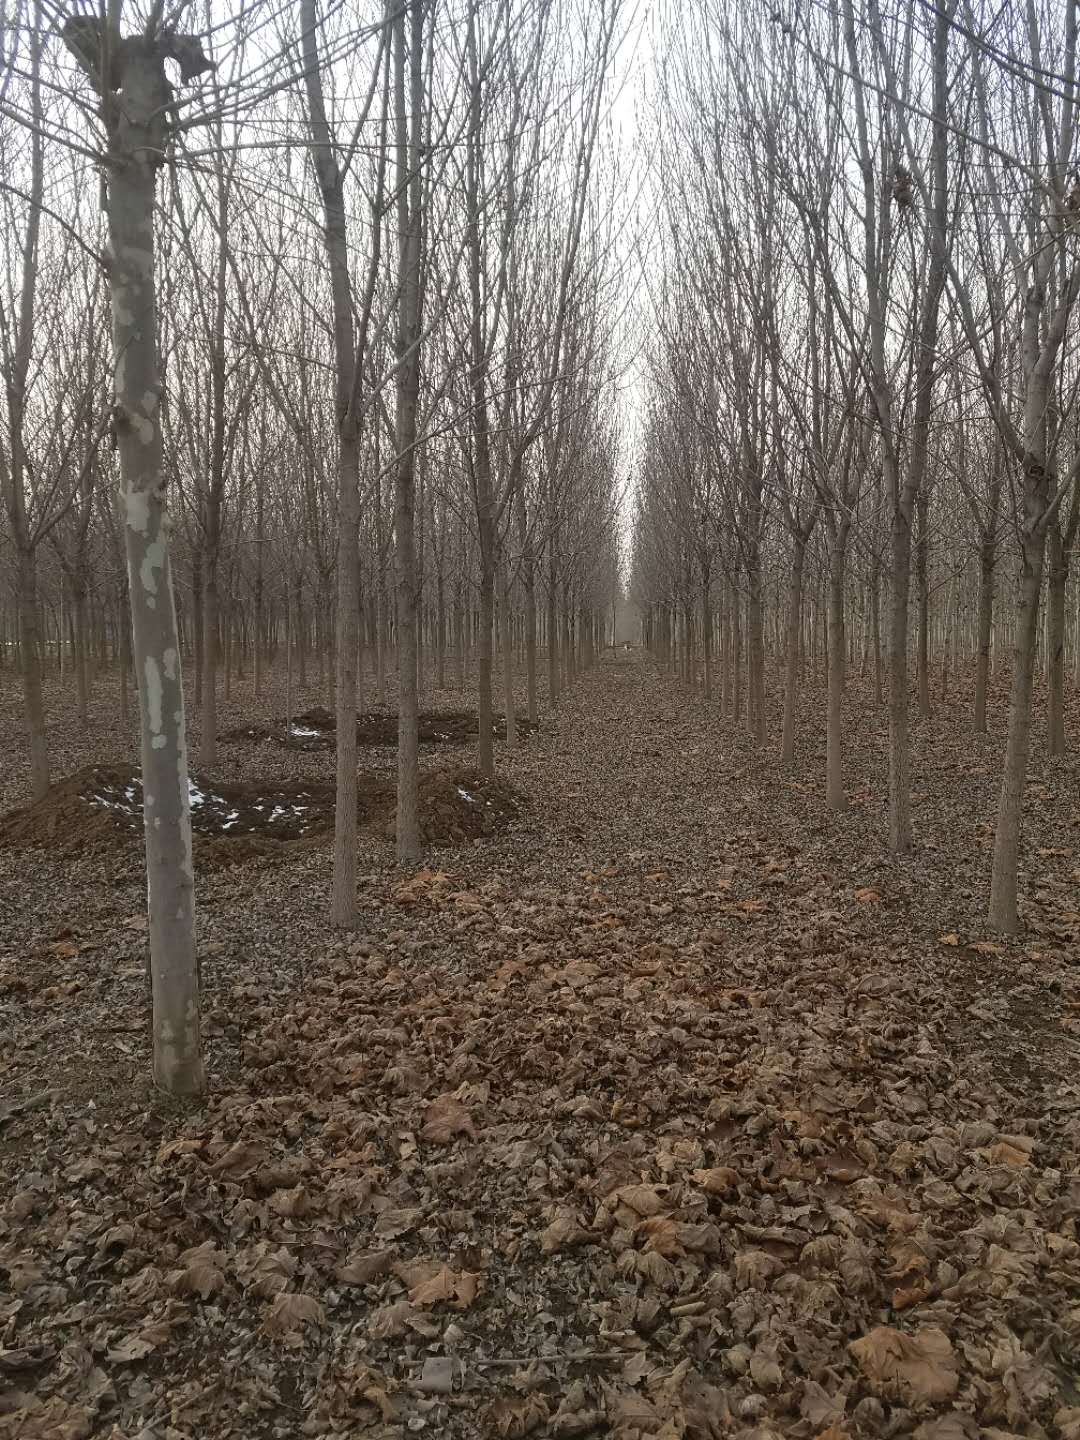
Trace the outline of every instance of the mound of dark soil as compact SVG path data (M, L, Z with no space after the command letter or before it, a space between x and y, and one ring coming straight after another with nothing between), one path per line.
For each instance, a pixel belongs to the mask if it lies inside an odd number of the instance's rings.
M336 725L335 717L322 706L295 715L289 724L238 726L223 732L219 739L227 743L250 744L275 743L288 749L310 752L334 749ZM471 711L423 712L418 720L419 742L426 745L468 744L478 736L478 721L476 713ZM357 717L357 742L361 747L392 747L397 745L398 719L396 712L365 712ZM527 736L539 728L523 717L517 717L518 735ZM504 716L496 715L493 722L495 738L505 739L506 725Z
M227 864L261 855L278 854L291 845L322 837L334 829L334 785L326 782L277 780L228 783L197 775L189 777L189 794L197 857L205 863ZM139 768L129 765L87 767L53 785L44 799L0 817L0 848L47 847L64 851L81 850L100 843L123 842L142 833L142 786ZM421 771L419 804L421 836L425 844L444 845L492 834L517 811L517 798L512 788L469 769ZM385 774L367 771L358 773L358 819L362 828L394 836L395 780Z

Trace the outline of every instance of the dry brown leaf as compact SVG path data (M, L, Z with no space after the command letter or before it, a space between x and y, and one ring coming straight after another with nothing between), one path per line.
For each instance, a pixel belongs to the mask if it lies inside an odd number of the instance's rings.
M1029 1150L1020 1148L1003 1140L991 1147L988 1153L988 1158L992 1164L1005 1166L1012 1169L1022 1169L1030 1163L1031 1157Z
M439 1327L433 1324L407 1300L401 1300L381 1307L369 1317L367 1326L369 1335L374 1339L396 1338L411 1330L430 1338L439 1334Z
M663 1216L655 1216L641 1222L637 1229L637 1234L648 1237L644 1248L649 1251L655 1251L668 1259L680 1258L685 1252L680 1239L678 1227L670 1218Z
M615 1198L621 1203L627 1206L638 1215L644 1217L654 1216L666 1208L665 1203L654 1186L637 1184L622 1187L615 1192Z
M959 1381L952 1344L947 1335L937 1327L927 1326L911 1334L880 1325L861 1338L850 1343L848 1349L870 1381L878 1384L886 1394L896 1394L911 1403L939 1403L949 1399L956 1391Z
M274 1299L267 1311L264 1320L264 1328L267 1334L274 1336L284 1336L294 1332L309 1324L320 1325L325 1323L325 1312L321 1303L312 1296L298 1292L282 1291Z
M406 1209L386 1209L380 1213L373 1227L373 1234L389 1239L393 1239L415 1228L423 1216L423 1210L416 1208Z
M456 1272L443 1265L431 1276L415 1285L409 1292L409 1301L420 1308L446 1302L456 1309L465 1310L475 1301L479 1276L469 1272Z
M290 1218L302 1218L311 1214L315 1207L311 1196L303 1185L291 1190L280 1190L271 1195L267 1203L274 1212L283 1217Z
M251 1173L268 1159L270 1153L267 1147L256 1143L238 1141L208 1167L211 1174L225 1174L232 1178L241 1178Z
M456 1135L463 1134L475 1139L476 1131L468 1111L461 1101L453 1093L445 1093L435 1098L427 1108L421 1134L424 1139L434 1144L449 1144Z
M541 1234L541 1249L546 1253L553 1253L560 1250L576 1248L583 1245L594 1243L597 1237L582 1227L572 1213L563 1213L555 1217Z
M365 1285L388 1271L394 1259L394 1251L387 1249L382 1250L359 1252L348 1257L335 1271L336 1278L344 1283L354 1285Z
M482 1423L486 1431L502 1440L516 1440L531 1434L546 1422L550 1414L548 1402L542 1394L534 1392L523 1396L498 1396L487 1406L482 1415Z
M180 1255L180 1267L168 1275L167 1282L174 1293L197 1295L204 1300L223 1289L225 1284L224 1260L211 1241Z
M709 1193L718 1194L725 1194L737 1188L741 1178L738 1171L730 1167L721 1166L704 1169L696 1169L691 1172L691 1179Z
M106 1350L106 1358L115 1363L130 1363L143 1359L157 1347L155 1342L135 1332L118 1343L117 1345Z
M840 1422L844 1417L846 1401L842 1392L838 1397L832 1397L817 1380L809 1379L804 1381L800 1409L803 1416L811 1425L820 1426L827 1423L831 1426Z

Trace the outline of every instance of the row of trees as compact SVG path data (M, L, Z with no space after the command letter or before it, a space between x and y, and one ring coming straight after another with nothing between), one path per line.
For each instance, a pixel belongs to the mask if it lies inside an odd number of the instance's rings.
M1080 447L1076 427L1080 255L1075 1L1000 8L968 0L841 0L829 7L707 3L674 14L662 38L651 142L664 159L655 181L665 262L655 282L633 588L658 648L700 646L707 685L718 644L733 706L764 742L768 585L783 609L784 695L781 754L792 759L809 575L819 573L828 664L827 795L831 807L845 806L842 702L853 622L888 679L889 841L898 853L912 846L909 697L930 708L930 637L975 654L974 729L985 730L991 643L1007 634L1013 648L1007 731L991 882L990 922L1016 931L1018 857L1039 645L1044 647L1049 751L1065 751L1065 639L1072 611L1067 592L1080 523Z
M433 647L444 654L447 613L474 616L482 768L491 771L495 654L521 644L534 709L539 632L547 639L552 688L617 581L618 456L613 333L619 176L610 148L601 159L605 87L621 37L619 0L579 8L559 0L408 0L278 9L255 0L223 24L192 6L112 0L100 16L15 0L0 58L0 196L5 207L0 462L35 793L50 781L42 689L42 577L67 596L80 686L102 615L130 611L131 659L141 709L156 1080L175 1093L202 1088L181 633L171 576L178 529L190 575L188 629L197 633L201 765L215 765L222 641L246 626L253 664L296 631L332 660L338 741L332 921L346 927L356 920L356 714L363 648L393 645L399 718L397 852L407 862L420 853L416 808L418 663L424 607L434 619ZM124 670L128 625L114 626Z

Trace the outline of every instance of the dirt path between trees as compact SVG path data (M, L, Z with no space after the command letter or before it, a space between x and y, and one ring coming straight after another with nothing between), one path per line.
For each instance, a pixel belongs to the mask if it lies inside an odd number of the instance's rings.
M172 1106L147 1089L138 852L61 857L3 852L2 1024L0 1357L10 1388L0 1408L0 1435L349 1435L704 1437L1074 1437L1080 1434L1080 1104L1075 1081L1078 1020L1076 762L1033 764L1036 807L1024 880L1026 937L1006 946L981 925L1000 733L976 747L955 708L915 732L917 850L897 863L886 853L881 720L854 684L849 699L849 813L823 812L823 741L810 695L792 774L647 664L617 660L582 678L541 731L498 764L525 800L507 832L431 854L428 869L402 873L377 837L362 841L361 932L327 932L328 850L211 873L200 886L199 917L211 1091L204 1105Z

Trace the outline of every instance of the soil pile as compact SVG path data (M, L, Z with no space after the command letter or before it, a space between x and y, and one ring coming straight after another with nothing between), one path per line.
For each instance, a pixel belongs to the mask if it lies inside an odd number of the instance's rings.
M332 750L335 744L336 721L334 715L323 707L317 706L294 716L290 722L283 720L272 725L258 724L233 727L221 734L221 741L234 744L261 744L274 743L287 749L308 752ZM475 711L451 711L447 712L423 712L418 719L419 742L425 745L463 745L473 742L478 734L478 720ZM398 734L398 715L392 712L367 712L357 717L357 744L366 747L396 747ZM519 736L528 736L540 728L522 716L515 721ZM493 718L493 729L496 739L504 740L506 735L506 716L498 715Z
M277 853L292 843L317 839L333 830L335 794L332 782L270 780L228 784L195 774L188 779L192 826L201 858L222 865L257 854ZM76 851L104 843L122 843L143 832L142 778L137 766L88 766L52 786L44 799L0 817L0 848L48 847L62 851ZM517 813L517 796L511 787L466 768L421 772L419 800L421 836L425 844L446 845L491 835ZM367 770L358 775L358 817L361 827L393 837L396 788L392 776Z

